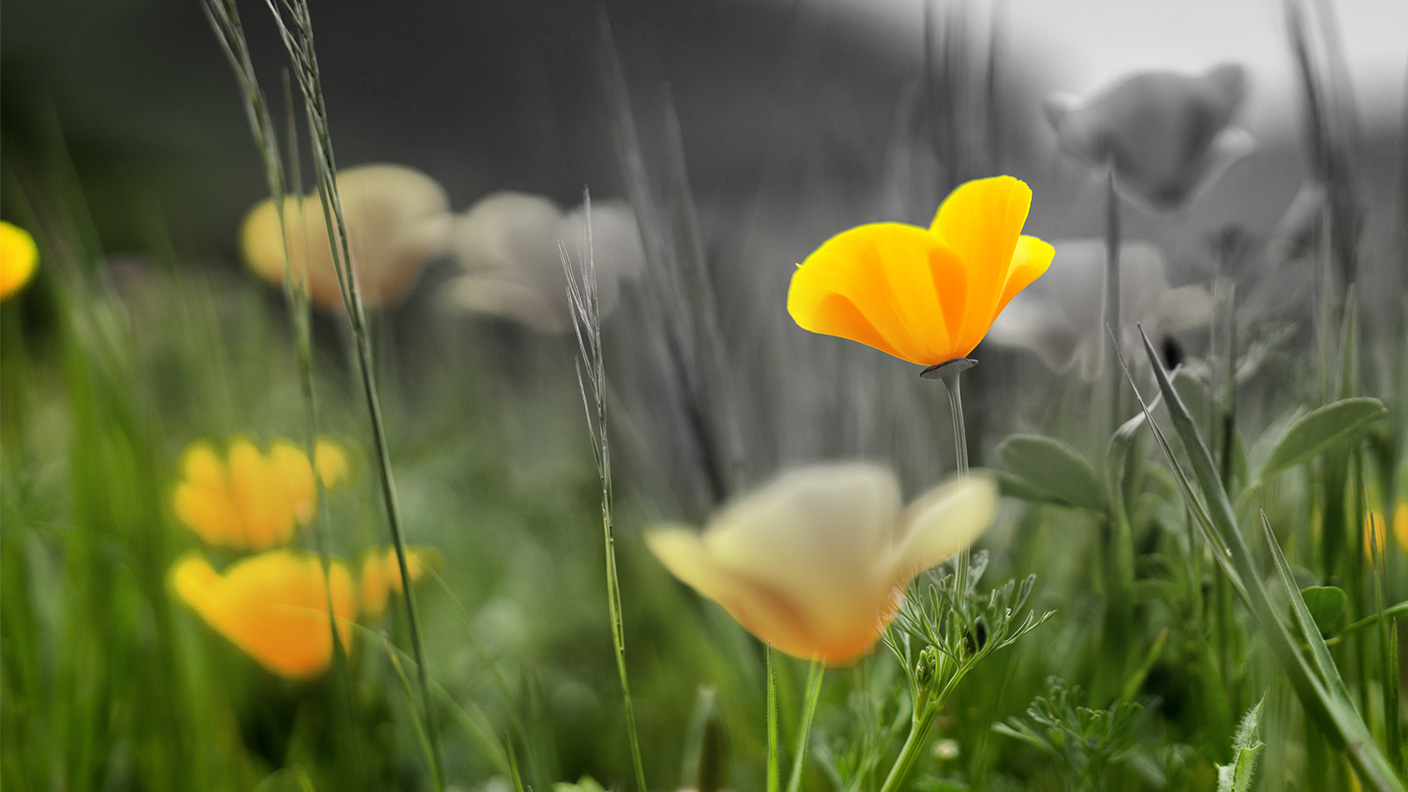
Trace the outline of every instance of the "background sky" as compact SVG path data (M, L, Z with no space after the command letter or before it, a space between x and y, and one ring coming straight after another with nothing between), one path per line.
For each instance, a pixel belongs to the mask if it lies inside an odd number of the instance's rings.
M990 0L969 5L980 20L990 20L995 10L1001 17L1011 53L1040 60L1050 88L1080 95L1095 91L1129 71L1151 69L1197 72L1222 62L1235 61L1247 66L1252 85L1244 111L1244 121L1258 132L1280 127L1297 105L1297 76L1286 36L1284 4L1278 0L1058 0ZM1408 3L1401 0L1315 0L1310 4L1329 11L1339 29L1363 121L1370 124L1397 123L1401 116L1408 68ZM848 0L858 18L872 17L876 32L887 37L910 38L918 48L917 21L923 17L923 0Z

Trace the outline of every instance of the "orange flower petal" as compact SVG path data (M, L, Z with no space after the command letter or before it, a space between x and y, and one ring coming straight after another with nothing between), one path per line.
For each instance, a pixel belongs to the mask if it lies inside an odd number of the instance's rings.
M315 677L327 670L333 652L328 620L329 588L340 639L346 647L352 639L350 620L355 617L355 601L350 573L344 564L335 561L325 579L319 559L286 551L274 551L239 561L220 576L204 558L191 554L177 561L170 573L171 588L210 626L267 669L288 678L307 679Z
M1035 237L1021 235L1018 241L994 317L1002 312L1013 297L1032 283L1047 271L1054 258L1054 246Z
M391 593L404 594L404 587L394 547L368 554L363 560L360 577L360 596L362 612L377 617L385 612ZM433 552L407 547L407 568L413 585L423 579L430 565Z
M961 260L935 236L919 228L894 222L859 226L831 238L807 258L793 275L788 298L788 311L800 327L813 332L851 339L920 365L933 365L961 356L970 350L957 350L952 337L961 327L970 279Z
M998 312L1018 242L1031 203L1031 190L1025 183L1009 175L966 182L947 197L938 210L930 230L961 259L968 276L968 286L961 330L953 340L963 350L953 357L966 356L981 340Z

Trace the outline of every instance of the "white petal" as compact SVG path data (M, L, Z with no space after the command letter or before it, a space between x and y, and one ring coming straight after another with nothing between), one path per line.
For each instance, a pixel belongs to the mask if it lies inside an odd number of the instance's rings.
M892 567L894 578L899 585L905 585L913 575L942 563L973 542L986 531L995 517L999 497L996 483L990 476L980 473L975 474L940 485L922 496L907 508L904 518L904 534L896 549Z

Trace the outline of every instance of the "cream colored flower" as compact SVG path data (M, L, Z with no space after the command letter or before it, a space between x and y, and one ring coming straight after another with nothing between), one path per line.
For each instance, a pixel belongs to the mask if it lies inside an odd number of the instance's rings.
M364 304L371 308L397 299L411 291L425 263L445 252L452 221L445 191L434 179L418 171L397 165L365 165L339 172L337 179L344 212L352 260ZM341 311L343 302L328 239L321 199L314 193L301 199L290 197L285 210L289 268L295 278L306 277L310 297L322 307ZM259 277L273 284L282 284L285 274L285 248L280 238L278 213L269 199L255 206L246 217L241 232L241 246L248 265Z
M474 311L516 320L540 332L563 333L572 327L560 244L575 258L586 251L586 217L582 206L565 213L545 197L512 192L498 192L483 198L456 220L451 248L466 273L450 281L448 296L452 304ZM594 201L591 208L592 253L597 275L601 314L608 314L618 299L621 281L635 278L643 268L644 254L634 213L623 200Z
M993 325L987 337L998 344L1030 348L1052 370L1061 374L1079 360L1084 379L1093 380L1102 369L1105 351L1110 342L1103 326L1103 284L1106 266L1106 246L1102 240L1056 240L1054 261L1046 276L1015 297L1009 307ZM1164 262L1157 249L1147 243L1131 242L1120 246L1120 273L1122 345L1133 345L1138 337L1137 324L1158 344L1172 334L1208 323L1212 315L1212 299L1206 290L1199 286L1169 287Z
M1177 211L1216 180L1230 165L1253 150L1255 143L1248 132L1229 124L1241 100L1246 82L1243 68L1234 64L1225 64L1197 76L1158 72L1136 73L1094 97L1085 101L1062 95L1048 97L1045 108L1062 149L1094 166L1114 165L1117 185L1125 196L1155 211Z
M946 560L984 533L996 513L998 494L993 480L979 474L937 486L904 508L896 478L886 469L866 462L805 467L787 473L721 511L702 534L681 526L663 526L646 535L649 548L676 577L718 603L758 638L791 655L843 665L868 652L892 617L906 587L915 575Z

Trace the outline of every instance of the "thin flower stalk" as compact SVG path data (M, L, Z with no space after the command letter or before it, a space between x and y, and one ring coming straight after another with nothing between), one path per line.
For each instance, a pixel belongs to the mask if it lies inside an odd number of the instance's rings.
M305 451L310 462L316 460L318 421L312 363L310 303L306 279L292 277L284 207L288 197L283 166L269 108L255 72L236 3L232 0L204 0L202 6L241 87L247 119L263 166L272 201L279 207L279 230L284 249L284 281L290 321L294 331L298 360L300 388L305 410L306 428ZM333 665L345 717L350 721L354 710L347 668L347 652L336 621L330 571L333 567L330 551L331 527L326 509L319 509L315 531L317 551L324 573L326 602L333 645ZM284 92L288 118L288 148L291 159L290 169L295 196L301 194L296 122L293 111L292 92L285 72ZM315 503L324 504L325 493L322 478L314 474ZM356 750L347 751L355 768L361 762Z
M647 790L625 659L625 644L620 587L614 545L614 497L605 403L607 388L600 328L601 315L592 239L590 194L585 192L583 204L586 244L576 265L566 248L560 250L567 282L567 290L579 352L576 371L588 425L592 432L594 459L601 483L601 510L605 550L606 578L614 652L621 686L637 787L642 792Z
M266 0L295 68L295 75L302 93L312 141L312 151L333 261L354 341L358 371L369 414L384 505L402 580L412 580L400 511L374 375L365 311L353 269L348 232L337 187L335 162L313 38L311 17L306 0ZM436 789L444 789L443 766L434 705L431 699L429 678L413 590L408 586L404 595L410 641L416 663L426 729L431 749L431 774Z

